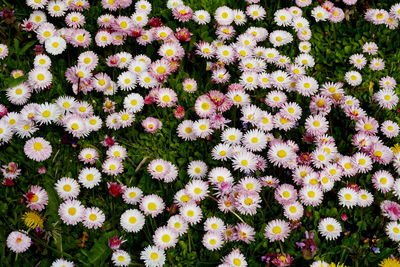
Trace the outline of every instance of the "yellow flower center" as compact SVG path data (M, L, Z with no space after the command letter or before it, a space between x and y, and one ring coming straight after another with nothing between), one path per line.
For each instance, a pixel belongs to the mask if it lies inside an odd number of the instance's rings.
M67 184L63 186L63 190L67 192L71 191L72 188L71 185Z
M276 234L280 234L282 232L282 228L279 226L274 226L272 230L273 233Z
M36 151L40 151L44 148L43 147L42 143L38 142L35 142L33 146L34 150Z

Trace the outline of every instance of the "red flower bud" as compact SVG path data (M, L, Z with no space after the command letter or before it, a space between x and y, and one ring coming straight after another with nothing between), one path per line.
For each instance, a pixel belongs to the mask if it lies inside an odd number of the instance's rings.
M118 183L113 182L108 184L109 193L114 197L118 197L120 195L124 192L124 189L122 185Z
M163 25L163 24L160 18L152 17L153 18L149 19L148 24L149 26L154 27L159 27Z

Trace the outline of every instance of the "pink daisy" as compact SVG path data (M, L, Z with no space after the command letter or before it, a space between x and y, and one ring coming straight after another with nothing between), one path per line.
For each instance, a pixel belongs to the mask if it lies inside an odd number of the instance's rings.
M47 159L51 156L52 150L51 144L43 138L39 137L37 138L32 138L27 141L24 146L24 151L27 157L35 161L39 162L43 161Z
M158 119L152 117L148 117L141 122L143 123L141 123L146 132L154 134L156 131L162 128L162 122Z
M30 187L29 191L24 195L25 198L27 203L27 207L31 209L31 210L35 210L39 211L43 210L48 203L48 195L46 191L42 187L35 185Z
M184 22L188 21L192 18L193 14L193 13L192 9L188 6L183 5L179 5L173 9L172 12L174 18L182 22Z
M282 184L277 187L274 194L275 198L281 205L285 205L290 204L296 201L297 199L297 191L294 187L293 185L287 184Z
M105 160L102 165L102 171L108 175L117 176L124 172L124 167L122 163L122 160L117 158L109 158Z
M270 241L272 242L279 241L284 241L289 235L291 230L290 229L290 224L285 221L278 219L271 221L266 225L265 230L264 236Z
M255 236L254 238L255 233L254 228L245 223L240 223L235 226L235 239L238 240L242 241L248 244L255 240Z
M28 249L31 245L32 242L30 237L24 233L19 231L13 231L8 235L7 240L7 247L16 253L22 253L28 250Z
M383 213L383 215L393 221L397 221L400 220L400 205L397 203L392 201L386 200L384 200L380 205L380 207Z

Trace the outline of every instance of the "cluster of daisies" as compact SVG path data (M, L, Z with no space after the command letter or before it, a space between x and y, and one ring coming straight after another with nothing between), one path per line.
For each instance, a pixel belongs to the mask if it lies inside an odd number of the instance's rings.
M222 167L212 168L208 174L209 190L216 198L221 212L237 212L244 215L254 215L260 206L261 200L259 193L263 187L273 188L276 202L282 205L283 215L290 222L280 219L270 221L264 229L264 236L271 241L284 241L293 229L291 223L302 218L306 207L316 207L322 204L325 193L333 190L335 184L355 175L371 172L373 164L390 165L399 173L399 153L394 153L383 141L399 136L399 126L396 122L388 120L380 124L362 108L358 99L345 93L343 82L325 82L320 85L313 77L307 75L307 70L313 67L315 63L310 53L311 45L305 33L309 30L309 23L302 15L302 10L295 6L274 12L274 20L278 26L292 26L300 42L299 53L294 60L280 54L277 48L293 41L293 36L290 32L277 30L268 34L265 28L251 27L232 40L236 32L231 24L237 24L235 13L239 12L226 7L219 7L215 14L218 25L215 33L220 38L212 43L197 42L196 53L207 60L207 69L212 72L211 79L216 83L227 84L227 93L211 91L198 97L194 106L196 114L201 118L197 121L183 120L177 128L178 135L185 140L194 140L198 138L208 138L216 129L222 129L221 142L211 150L212 159L231 163L232 169L242 172L246 177L235 181L229 169ZM329 113L334 108L342 110L348 119L355 122L355 133L352 143L359 151L350 156L339 154L334 138L329 133ZM302 152L295 141L276 138L272 130L288 131L298 126L304 109L294 102L289 102L289 93L295 93L310 99L309 110L311 114L305 118L303 141L314 146L312 151ZM340 189L337 194L339 205L350 209L357 207L365 208L373 204L374 198L371 192L355 184L350 184ZM380 107L389 110L394 108L399 100L394 89L397 84L393 77L387 76L379 79L380 90L372 96ZM399 183L387 169L373 172L371 183L376 191L399 196ZM318 232L328 240L337 239L343 231L339 221L334 218L324 218L318 225ZM386 234L393 241L398 242L398 225L394 203L385 203L381 210L391 221L385 227ZM283 183L273 176L259 177L251 176L257 171L264 171L268 164L289 170L294 184ZM228 127L229 122L222 114L234 106L240 110L242 127ZM264 110L253 103L250 91L268 88L264 102L270 109ZM349 70L345 76L346 83L357 87L362 81L361 73ZM368 61L363 54L357 54L350 57L350 62L356 69L362 69ZM373 42L363 45L363 52L369 55L377 55L378 46ZM380 58L371 58L370 69L376 71L384 69L384 61ZM231 83L230 66L235 64L241 73L238 83ZM276 48L264 48L256 43L267 40ZM227 20L217 19L219 12L226 12L221 15ZM196 83L189 81L189 88L196 87ZM313 12L319 18L317 7ZM266 73L267 68L276 70ZM206 247L211 248L207 238ZM191 194L185 186L186 193ZM255 231L250 227L248 232Z
M383 9L372 9L370 8L366 10L365 15L365 19L370 22L376 25L384 25L388 28L393 30L398 28L398 26L400 18L400 3L396 3L391 6L388 11Z
M392 109L399 103L399 99L395 91L397 84L396 80L390 76L386 76L379 79L378 83L380 90L373 94L373 99L381 108L388 109ZM350 64L356 69L361 70L368 64L368 60L364 54L353 54L349 59ZM361 84L363 80L360 71L352 70L345 73L345 79L348 84L352 86L357 86ZM385 67L385 63L383 59L378 57L370 58L369 68L373 71L382 71ZM368 42L363 45L363 53L370 55L377 55L378 51L378 46L373 42ZM398 136L398 132L394 131L392 135L386 131L383 133L387 136L392 137Z
M343 82L318 81L309 74L317 62L310 53L312 33L303 8L312 4L311 0L295 0L296 5L273 12L273 21L281 29L270 32L262 26L247 26L248 21L263 21L268 11L255 0L246 0L245 9L233 9L227 6L217 7L213 15L206 10L193 10L181 0L169 0L165 3L175 20L183 23L191 21L199 25L215 23L216 39L211 42L201 40L195 43L195 53L199 59L205 59L212 83L227 87L226 92L212 90L196 97L194 108L197 120L182 119L176 130L178 136L186 141L220 136L220 142L210 150L211 158L222 166L210 168L202 159L189 162L186 170L189 182L175 193L173 203L178 209L152 236L152 244L141 250L140 258L148 267L164 266L168 249L175 247L188 228L203 223L202 244L208 251L220 250L228 242L251 244L259 230L269 242L284 242L297 227L295 224L303 218L306 207L321 207L326 193L337 189L337 203L347 209L366 208L375 202L374 193L378 192L388 198L378 204L386 221L383 229L390 240L400 242L400 205L389 198L400 199L400 150L393 150L385 143L399 135L400 129L397 122L388 120L381 123L366 113L359 100L345 92L346 84L355 87L362 84L361 70L367 65L367 57L377 55L378 47L374 42L364 43L363 54L354 54L348 59L355 69L346 72ZM103 14L97 18L98 30L93 34L86 30L85 12L91 7L88 0L26 0L27 5L35 11L23 22L23 30L34 32L44 51L35 56L27 81L6 89L7 101L22 108L19 112L8 112L4 105L0 105L0 144L8 143L15 134L18 138L30 138L25 142L24 151L28 158L39 163L50 158L53 150L50 142L41 137L33 137L40 127L55 124L76 138L86 138L91 132L99 131L105 123L106 128L116 130L132 127L137 113L146 105L154 104L161 108L176 108L174 114L178 120L184 117L184 107L178 106L178 91L164 86L170 76L177 72L186 52L182 43L190 41L192 33L187 28L170 29L157 18L149 18L153 6L146 0L101 0L101 7L111 13ZM107 215L98 207L84 206L78 198L82 189L92 190L104 182L103 175L117 177L124 172L124 160L128 157L128 150L107 136L102 143L106 150L103 153L93 145L80 150L77 160L86 166L79 170L76 178L60 177L54 187L62 203L59 205L58 214L65 225L74 226L82 223L87 229L101 229ZM134 43L141 46L156 45L158 59L123 51L111 55L96 54L92 49L80 53L74 64L64 72L75 96L62 95L50 103L28 103L33 93L50 90L53 84L51 56L62 54L69 46L89 49L89 46L97 46L96 51L109 46L128 46ZM124 232L137 234L143 230L147 217L154 218L164 213L169 204L158 194L146 194L138 187L120 183L107 183L110 194L114 197L120 196L128 208L119 215L119 225ZM329 114L334 109L342 111L350 123L353 122L355 134L351 139L356 151L351 155L340 154L333 136ZM24 215L27 226L43 225L43 220L35 224L50 200L46 190L37 184L30 187L23 199L26 206L32 213ZM263 204L262 190L270 191L276 204L282 208L282 216L267 222L263 230L250 225L243 218L256 215ZM379 77L379 89L372 97L381 109L393 110L399 102L395 89L398 82L391 76ZM151 160L146 169L153 179L172 184L178 177L178 166L161 158ZM316 21L342 22L346 13L328 0L310 11ZM383 10L367 10L366 18L375 24L386 24L389 28L396 28L399 17L400 4L393 5L388 12ZM340 221L332 217L322 218L317 227L318 233L327 240L337 240L343 231ZM17 254L28 250L33 241L24 230L11 232L7 238L7 246ZM128 266L133 261L128 251L120 247L125 242L117 237L109 240L109 246L113 250L111 260L115 266ZM203 214L203 200L215 201L221 214L232 214L241 221L233 226L216 216L207 217ZM247 267L245 255L237 247L222 258L221 267ZM10 185L22 173L14 161L0 168L5 178L3 184ZM308 151L301 151L299 142L287 140L280 134L304 126L303 142L308 145ZM98 102L79 101L79 96L97 92L106 97L101 105L106 118L103 119L95 114ZM161 129L164 123L158 118L148 117L140 123L147 133L154 133ZM355 183L348 183L350 176L372 174L370 191ZM182 82L183 94L198 92L197 80L186 77ZM380 71L386 67L383 58L369 58L369 67L373 71ZM286 182L272 175L257 176L273 168L283 169L288 178ZM278 50L298 42L296 55L291 58ZM53 262L52 266L74 266L72 262L60 258ZM287 259L294 259L283 254L277 258L277 266L288 266ZM291 100L295 96L309 100L309 106L302 106ZM239 114L233 127L226 115L228 111ZM262 105L255 101L253 92L264 91ZM67 27L58 29L50 21L63 19ZM134 12L130 16L117 15L122 10L134 6ZM8 48L0 44L0 59L7 57ZM15 78L25 76L22 70L13 70L10 75ZM148 94L143 96L133 90L140 88L147 89ZM122 95L122 103L113 102L113 96ZM97 72L99 65L106 65L109 71ZM356 0L343 0L346 5L356 5ZM372 170L374 165L384 166L384 170ZM325 266L323 261L313 263L312 266ZM124 106L117 112L117 104Z

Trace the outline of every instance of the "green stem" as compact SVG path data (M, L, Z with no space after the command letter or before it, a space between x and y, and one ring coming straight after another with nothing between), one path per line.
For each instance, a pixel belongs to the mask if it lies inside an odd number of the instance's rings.
M284 255L284 251L283 246L281 241L279 241L279 246L281 251L280 251L282 255Z
M232 211L230 212L233 213L241 222L246 223L236 212Z

